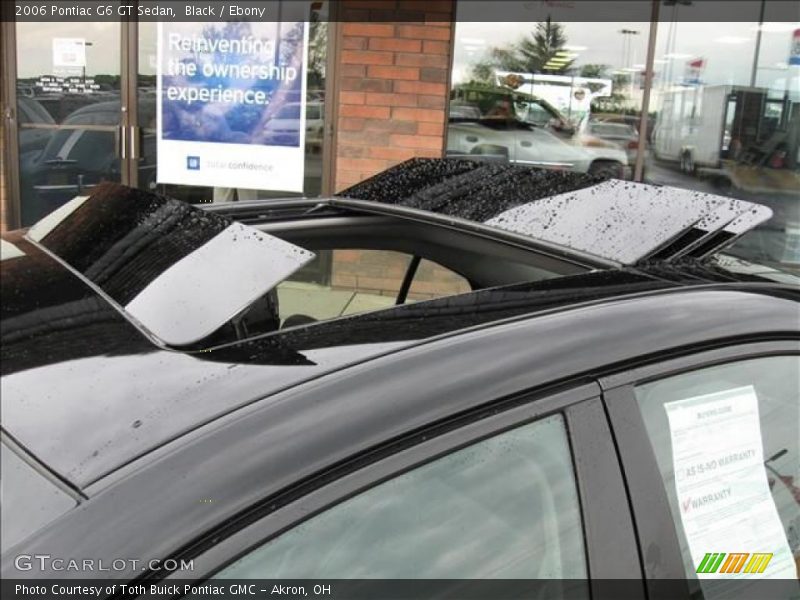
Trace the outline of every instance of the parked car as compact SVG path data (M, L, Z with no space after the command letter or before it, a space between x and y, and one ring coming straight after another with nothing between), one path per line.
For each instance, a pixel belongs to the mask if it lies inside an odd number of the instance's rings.
M301 102L290 102L281 107L274 116L265 126L264 144L286 145L299 140L299 133L298 128L300 120L300 111L302 106ZM306 104L306 144L321 147L324 131L324 103L315 101L311 101Z
M355 584L377 596L381 579L425 579L421 583L393 582L412 597L450 590L457 579L504 578L548 598L568 585L572 597L619 597L602 584L613 579L630 597L696 598L719 583L697 573L705 553L771 553L763 572L790 594L797 589L796 564L800 550L786 533L800 526L800 507L792 495L767 483L766 456L770 477L797 478L800 461L797 390L800 368L797 278L724 256L725 247L770 214L752 203L667 188L504 164L416 159L355 186L335 198L231 203L203 208L107 183L28 230L4 234L2 269L2 578L88 579L86 563L73 570L63 565L93 557L91 577L115 578L118 583L224 585L226 578L320 579L343 595ZM295 296L288 304L280 289L317 253L335 250L397 252L409 257L391 306L343 316L311 314L320 298ZM470 289L410 303L423 260L463 277ZM373 267L339 286L377 285L363 280L391 274ZM756 577L723 578L729 592Z
M583 130L586 134L613 143L625 152L629 164L635 164L638 148L639 137L638 132L634 126L626 123L616 123L589 119Z
M85 105L67 117L59 129L50 133L46 144L40 152L21 164L21 185L29 190L24 205L24 222L31 223L64 204L76 195L90 190L101 181L119 181L121 177L116 127L119 123L120 102L116 100ZM143 134L140 149L143 158L138 166L140 185L146 186L155 179L156 134L154 130L148 130ZM139 107L141 123L155 123L156 98L144 98Z
M568 170L582 173L601 174L608 177L625 178L629 175L628 159L625 152L615 147L588 147L568 143L546 129L515 119L486 117L479 119L451 119L448 127L447 152L449 156L478 155L495 155L513 163L560 170Z
M19 128L19 145L20 161L24 163L32 157L38 154L48 143L53 133L51 129L40 128L35 126L48 125L53 125L54 121L52 117L36 99L32 96L21 94L17 98L17 111Z

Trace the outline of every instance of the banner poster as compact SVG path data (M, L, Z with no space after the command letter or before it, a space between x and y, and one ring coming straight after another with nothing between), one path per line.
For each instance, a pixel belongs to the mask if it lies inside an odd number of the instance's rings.
M279 22L180 22L158 23L157 124L157 179L158 183L298 192L303 192L304 168L308 27L306 21L283 21Z

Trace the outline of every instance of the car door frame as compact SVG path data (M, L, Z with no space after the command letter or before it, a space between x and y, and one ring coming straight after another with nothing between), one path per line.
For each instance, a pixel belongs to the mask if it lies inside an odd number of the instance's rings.
M691 597L690 582L686 575L675 525L668 501L666 489L635 394L635 387L646 383L723 364L773 356L800 355L800 343L796 340L776 340L772 341L742 341L737 344L709 350L703 350L599 378L598 382L603 390L603 402L619 454L637 533L638 545L642 552L641 561L649 600L687 599Z
M418 432L419 442L314 489L254 521L194 557L193 579L201 581L267 541L273 539L309 518L332 508L341 502L376 485L477 442L555 414L563 415L573 461L574 474L580 503L587 568L593 598L617 597L621 586L603 587L601 580L628 580L624 584L633 597L643 597L644 591L632 518L626 496L618 460L597 384L592 382L546 393L531 393L524 395L510 409L482 408L482 417L437 435L435 429ZM185 581L186 573L177 571L165 579Z

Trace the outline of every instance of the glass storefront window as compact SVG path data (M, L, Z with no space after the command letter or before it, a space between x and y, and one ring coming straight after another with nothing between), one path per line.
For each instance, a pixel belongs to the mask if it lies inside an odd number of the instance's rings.
M633 176L638 148L638 125L642 107L644 66L649 26L647 8L641 11L641 21L599 23L578 21L580 9L558 8L543 10L531 2L526 21L500 23L472 22L475 4L461 3L456 31L447 146L448 155L501 161L629 179Z
M800 271L800 66L789 64L790 47L800 23L758 21L761 2L752 2L753 21L710 24L692 21L693 6L677 6L665 11L659 24L650 111L655 117L644 181L750 200L770 207L774 215L768 222L740 239L729 251L731 255L762 264ZM775 2L763 2L764 16L768 19Z
M248 189L221 187L206 187L164 184L158 184L155 168L148 179L139 181L139 186L166 194L191 203L221 202L297 196L311 197L321 195L323 179L323 147L325 128L325 95L327 75L327 54L329 24L327 20L328 2L313 2L305 18L309 19L308 71L306 85L306 113L305 174L302 194L264 189ZM156 165L156 126L155 113L157 54L157 23L139 23L138 91L139 105L139 118L142 128L142 161L148 164ZM291 118L299 109L299 104L289 103L271 119L277 124L279 120ZM257 27L258 23L247 23L248 26ZM269 182L265 181L264 188L269 188ZM264 127L270 128L269 121Z
M16 24L17 56L17 100L21 220L23 225L29 225L72 198L102 181L121 181L120 161L116 149L116 137L121 114L120 91L120 25L116 23L40 23L20 22Z
M447 155L633 178L638 158L643 181L754 201L772 208L773 218L739 240L727 253L751 262L800 272L800 22L787 22L785 3L763 0L737 3L737 18L752 16L752 21L717 22L723 3L660 2L649 104L643 107L651 12L656 5L649 2L607 3L618 21L598 21L598 11L587 3L524 3L515 22L484 22L478 3L461 0L458 4L448 128ZM647 128L640 148L640 130L643 124Z

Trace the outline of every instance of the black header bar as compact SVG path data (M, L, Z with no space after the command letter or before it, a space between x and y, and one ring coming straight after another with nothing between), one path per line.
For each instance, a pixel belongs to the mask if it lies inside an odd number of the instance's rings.
M3 19L32 22L92 22L137 20L142 22L265 21L300 19L313 21L392 22L533 22L548 19L565 22L649 22L654 2L660 2L661 21L694 22L758 22L763 8L765 22L800 22L800 3L795 0L450 0L125 0L18 0L3 10Z

